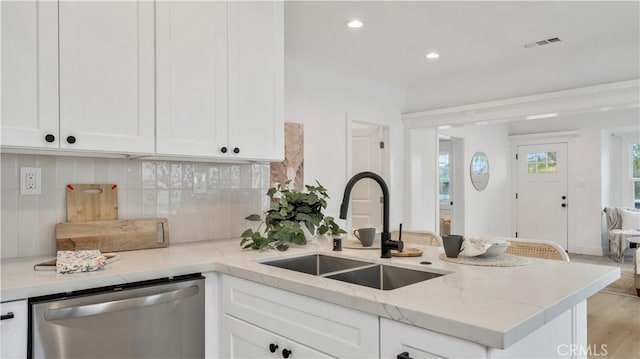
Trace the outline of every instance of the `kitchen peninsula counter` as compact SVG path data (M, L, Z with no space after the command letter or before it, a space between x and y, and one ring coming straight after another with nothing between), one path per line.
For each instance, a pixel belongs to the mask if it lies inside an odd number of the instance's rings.
M620 277L620 269L613 267L530 258L530 264L516 267L486 267L463 265L443 261L438 258L443 248L409 244L424 251L423 257L397 257L381 260L379 250L345 249L341 252L331 251L328 241L319 240L304 247L290 248L287 252L267 251L242 251L239 246L239 239L172 245L168 248L119 252L120 260L107 265L104 270L87 273L59 275L52 271L33 271L33 265L52 257L36 257L3 259L1 265L1 283L0 299L4 302L37 296L200 272L217 272L245 279L335 304L463 339L494 348L507 348L577 305ZM297 256L312 253L320 253L414 269L450 273L437 278L389 291L384 291L261 264L260 261L281 257ZM432 265L421 265L421 261L431 261Z

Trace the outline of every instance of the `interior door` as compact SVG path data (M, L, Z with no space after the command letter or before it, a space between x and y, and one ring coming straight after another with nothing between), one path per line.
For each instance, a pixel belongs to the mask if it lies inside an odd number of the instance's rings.
M521 145L517 149L518 159L516 204L517 216L517 236L521 238L541 239L553 241L566 249L568 248L567 235L568 202L567 193L567 143L553 143L549 144Z
M380 145L383 130L381 126L362 126L355 124L352 130L352 175L365 171L370 171L379 174L384 178L383 159L383 153L384 147ZM357 182L351 194L352 222L352 228L371 227L382 227L382 205L381 201L382 193L378 184L372 180L367 179Z

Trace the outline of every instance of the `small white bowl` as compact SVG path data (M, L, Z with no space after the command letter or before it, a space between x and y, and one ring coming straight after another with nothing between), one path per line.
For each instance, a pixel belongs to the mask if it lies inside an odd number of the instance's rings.
M502 244L492 244L486 251L486 252L478 256L478 257L482 258L486 258L495 257L502 255L510 244L509 243L506 243Z

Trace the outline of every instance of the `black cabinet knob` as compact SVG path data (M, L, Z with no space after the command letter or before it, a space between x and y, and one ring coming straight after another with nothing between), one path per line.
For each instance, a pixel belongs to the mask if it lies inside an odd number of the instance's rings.
M282 354L283 358L289 358L289 357L292 353L292 351L287 349L283 349Z
M397 359L412 359L409 354L408 352L403 352L397 355Z
M45 137L45 141L49 143L53 143L55 140L55 136L52 134L47 134Z
M0 316L0 320L5 320L12 319L14 318L14 314L13 312L9 312L6 314L4 314Z
M68 136L66 139L66 140L69 144L73 144L76 143L76 139L75 136Z
M565 200L566 198L567 197L563 195L561 198L563 199L561 200Z
M567 204L563 203L562 202L561 207L565 208L566 206L567 208Z
M278 347L278 345L273 343L272 342L269 346L269 350L271 353L275 353L277 351Z
M220 150L220 152L224 154L227 153L228 149L227 151L227 147L222 147Z
M240 151L241 150L237 147L236 146L233 150L233 151L234 154L238 154Z

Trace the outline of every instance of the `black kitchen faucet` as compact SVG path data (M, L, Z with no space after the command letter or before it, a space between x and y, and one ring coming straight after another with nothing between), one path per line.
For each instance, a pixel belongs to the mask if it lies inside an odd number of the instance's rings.
M381 234L381 258L391 258L391 249L403 250L403 243L401 240L395 241L391 240L391 235L389 231L389 192L388 187L384 180L378 175L372 172L361 172L352 177L346 185L340 210L340 219L346 219L349 205L349 199L353 186L360 180L364 178L368 178L372 179L378 183L383 193L383 231Z

